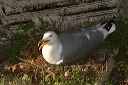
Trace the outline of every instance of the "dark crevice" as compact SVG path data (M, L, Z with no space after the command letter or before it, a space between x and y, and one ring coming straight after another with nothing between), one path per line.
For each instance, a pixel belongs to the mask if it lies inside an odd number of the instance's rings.
M105 1L103 0L93 0L85 1L79 0L82 2L90 3L98 1Z
M65 14L64 16L65 16L78 15L83 13L87 13L99 11L103 11L113 9L117 7L103 7L105 8L101 8L90 10L81 12L69 14Z
M7 25L15 26L16 25L29 23L31 20L29 21L25 21L12 23L11 23Z
M6 15L5 9L6 8L2 7L3 13Z

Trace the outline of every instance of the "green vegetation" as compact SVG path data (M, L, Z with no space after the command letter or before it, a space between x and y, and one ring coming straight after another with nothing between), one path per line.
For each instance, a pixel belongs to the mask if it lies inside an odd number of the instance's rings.
M116 30L111 34L107 37L106 44L112 48L113 49L119 49L119 50L118 54L113 58L118 62L122 61L125 63L123 64L128 64L128 56L127 58L128 54L126 53L126 49L125 49L128 44L127 35L128 37L127 33L124 32L128 32L127 30L128 28L128 24L125 24L122 20L122 18L120 18L120 20L115 22L116 26Z
M8 30L12 28L8 25L4 25L3 28Z
M4 32L0 31L0 38L5 37L8 35Z
M0 81L0 85L17 85L19 83L23 85L31 85L32 83L32 81L36 80L37 83L42 85L46 84L44 85L80 85L80 84L84 85L82 84L87 85L94 85L95 80L96 81L93 77L92 79L92 75L94 78L94 75L89 72L86 73L86 74L80 70L82 68L78 65L75 66L70 68L66 71L67 72L62 71L63 67L57 66L57 68L52 71L48 70L50 71L44 71L41 73L45 76L43 78L45 79L40 78L36 79L38 78L30 76L27 74L23 74L23 76L22 76L18 78L19 77L15 77L11 80L9 81L8 82L6 78L1 78ZM51 67L55 66L53 65L54 66L49 66ZM85 81L86 78L86 83Z
M40 21L42 25L45 29L48 28L49 24L49 22L48 21L44 21L42 18L38 18Z
M92 22L88 21L87 22L86 26L87 24L87 28L88 26L92 26L94 24Z
M7 81L7 79L5 78L0 78L0 85L19 85L17 84L24 85L31 85L32 81L32 77L27 75L28 74L24 74L22 77L18 78L19 77L15 77L11 80L13 81Z
M29 29L34 28L35 23L31 21L25 24L20 24L19 27L21 29L23 29L25 33L27 33Z
M25 24L21 24L20 23L19 28L24 30L24 33L22 34L15 34L13 35L11 41L10 39L10 43L11 47L6 49L5 48L6 56L7 56L11 58L13 60L10 62L15 63L19 62L19 59L15 56L18 55L19 55L21 48L21 47L26 45L31 37L33 36L38 32L40 32L40 30L36 29L32 30L29 36L28 30L32 29L33 27L34 29L34 22L31 21ZM35 41L30 41L33 42Z
M69 66L67 67L69 68L65 69L66 66L65 66L47 65L46 63L45 67L41 67L45 70L35 73L40 73L44 76L43 77L33 76L31 74L31 76L26 73L22 73L21 71L22 76L18 77L14 77L11 81L8 81L8 79L3 77L4 78L0 78L0 85L15 85L19 84L24 85L31 85L33 81L37 80L36 82L39 84L44 85L42 84L49 85L86 85L95 85L93 84L97 81L99 81L95 78L100 76L100 74L91 72L93 70L90 68L86 68L91 70L86 70L86 69L85 65L79 65ZM20 62L19 61L19 59L15 56L18 55L23 46L25 46L31 37L37 36L36 35L36 33L40 33L40 30L36 29L34 29L34 22L31 21L25 24L21 24L19 27L24 30L24 33L22 34L14 34L12 37L11 43L10 41L11 47L7 49L6 48L6 52L7 56L11 58L12 59L11 62L14 63ZM109 46L113 49L119 49L119 51L117 55L114 58L117 62L124 61L124 64L127 64L128 62L128 54L126 54L126 50L125 49L126 45L128 45L128 41L124 39L124 40L121 38L128 35L123 35L125 34L124 32L128 29L128 25L126 24L121 20L116 22L116 27L117 27L115 32L111 34L107 37L106 42L107 46ZM58 35L60 32L60 31L55 29L51 29L48 22L43 20L44 19L40 18L39 19L41 22L42 26L45 30L46 31L55 31ZM105 85L112 85L111 83L103 81ZM91 26L92 24L91 22L87 22L87 26ZM4 34L0 33L1 34L0 36L2 37L6 36L5 32ZM30 33L30 35L28 32L32 27L33 29ZM79 28L83 28L82 24L81 26L80 24ZM10 29L8 26L5 26L5 28ZM49 69L47 68L54 68L53 70ZM84 67L84 70L81 69ZM40 67L36 68L39 69L39 68ZM29 71L28 72L29 74Z
M5 52L6 50L6 55L11 58L12 58L12 62L11 60L12 63L17 63L19 61L15 56L19 54L21 47L22 46L26 45L28 41L29 38L27 34L15 34L12 36L13 40L12 39L10 43L11 47L6 49Z

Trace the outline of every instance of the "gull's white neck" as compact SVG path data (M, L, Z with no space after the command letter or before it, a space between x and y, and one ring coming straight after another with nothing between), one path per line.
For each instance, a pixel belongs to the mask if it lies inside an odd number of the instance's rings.
M51 64L56 64L59 60L60 62L60 54L62 50L62 47L60 43L58 42L56 43L51 45L47 45L47 43L44 47L43 45L42 52L43 56L45 60Z

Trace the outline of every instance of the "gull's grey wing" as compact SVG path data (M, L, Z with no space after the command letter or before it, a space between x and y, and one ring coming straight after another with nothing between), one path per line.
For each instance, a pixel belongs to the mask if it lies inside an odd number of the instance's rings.
M66 63L67 64L71 64L77 62L75 61L79 61L83 59L84 59L89 56L89 54L93 52L94 50L98 48L99 44L100 45L104 38L104 33L103 35L102 31L97 30L93 28L91 28L91 30L85 28L81 29L78 29L70 30L59 35L58 36L59 40L62 45L62 50L63 48L61 55L62 60L63 58L63 62L59 64L62 65Z

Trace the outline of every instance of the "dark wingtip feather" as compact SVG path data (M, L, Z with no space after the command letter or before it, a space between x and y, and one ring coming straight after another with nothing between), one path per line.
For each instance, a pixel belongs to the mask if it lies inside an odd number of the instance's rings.
M112 25L116 19L116 15L114 16L113 17L113 18L107 22L107 24L102 28L104 28L108 31L111 29Z

